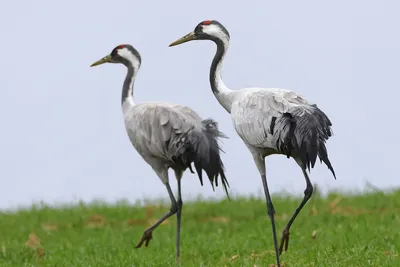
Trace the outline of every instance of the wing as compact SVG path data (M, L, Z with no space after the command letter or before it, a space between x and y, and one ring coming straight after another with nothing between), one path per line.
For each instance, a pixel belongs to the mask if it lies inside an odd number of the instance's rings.
M176 136L181 134L187 131L193 127L201 127L201 119L194 111L189 112L190 109L182 106L169 104L170 103L142 103L134 107L129 115L125 119L125 123L131 142L141 155L145 154L149 156L157 157L161 157L166 160L170 160L168 153L169 142Z
M291 119L288 112L292 107L309 105L303 97L291 91L285 90L274 90L262 89L264 90L246 92L233 103L231 113L234 126L239 136L248 144L258 147L274 147L276 140L273 135L276 129L280 128L283 136L290 130L290 127L285 127L285 125L290 125L290 121Z
M180 105L173 105L174 110L175 110L183 114L185 117L186 118L191 121L195 121L198 122L202 120L202 119L195 111L190 108L186 106Z
M314 167L317 157L327 165L335 177L335 172L329 160L325 144L326 140L332 135L331 130L332 125L328 117L316 105L310 104L301 96L291 91L283 90L267 90L247 92L236 100L233 104L231 112L234 126L238 134L247 144L261 148L269 148L288 157L292 156L292 151L295 151L304 168Z
M218 185L218 176L221 177L222 184L229 198L227 188L229 185L224 172L224 166L220 156L220 148L218 144L218 137L224 136L219 130L216 122L211 119L203 120L191 109L184 106L165 103L147 103L135 106L125 120L128 134L133 145L146 161L151 165L153 161L147 159L153 158L162 159L169 162L170 167L181 169L191 168L191 163L193 162L197 171L201 184L202 182L202 170L205 171L213 187Z

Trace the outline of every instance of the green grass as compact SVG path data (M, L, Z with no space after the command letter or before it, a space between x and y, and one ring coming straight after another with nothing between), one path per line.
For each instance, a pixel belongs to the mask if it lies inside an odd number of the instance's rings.
M101 204L94 204L55 208L43 206L0 214L0 266L114 266L175 266L175 216L170 219L153 233L153 239L148 248L134 249L145 227L169 209L168 205L155 204L142 207L119 203L112 206ZM400 244L400 190L387 193L366 193L359 195L350 195L330 194L326 199L315 195L303 210L292 227L289 250L280 257L285 266L400 266L399 248ZM268 266L275 262L270 222L266 214L265 202L261 199L253 198L240 198L232 201L184 203L182 227L182 245L181 266ZM299 202L299 198L273 196L279 237L285 224ZM315 230L316 237L312 238Z

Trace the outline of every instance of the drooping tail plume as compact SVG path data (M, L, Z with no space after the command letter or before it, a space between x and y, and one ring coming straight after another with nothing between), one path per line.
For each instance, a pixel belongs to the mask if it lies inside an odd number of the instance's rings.
M218 176L220 176L224 189L228 198L230 199L228 191L229 184L224 171L224 165L221 159L220 153L223 152L218 143L218 138L227 138L223 133L219 131L217 122L211 119L207 119L202 121L203 126L201 130L193 127L179 136L175 143L177 147L174 157L182 162L186 168L190 168L191 163L194 163L194 165L201 183L203 186L202 170L206 172L214 191L214 185L218 187Z
M321 162L324 162L332 173L336 180L335 172L329 160L327 150L325 144L328 139L332 136L331 122L324 112L319 109L315 104L312 108L306 109L299 107L294 108L290 110L281 117L277 123L283 130L279 134L279 138L277 138L277 146L281 152L290 157L293 150L295 150L302 163L303 166L309 170L314 167L318 156Z

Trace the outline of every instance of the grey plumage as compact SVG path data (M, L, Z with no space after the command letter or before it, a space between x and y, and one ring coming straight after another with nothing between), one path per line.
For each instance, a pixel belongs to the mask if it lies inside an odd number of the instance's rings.
M303 165L310 171L310 165L313 169L318 155L321 162L324 162L332 173L336 180L336 176L334 170L329 160L325 144L326 142L332 135L331 127L332 125L328 117L315 105L311 105L309 112L304 112L302 115L302 109L297 107L284 114L290 114L295 124L292 124L294 135L287 138L291 140L292 147L294 147L294 151L300 159ZM286 155L290 156L292 155L288 154Z
M222 63L229 45L230 35L226 28L219 22L214 20L205 20L198 24L193 31L170 44L170 47L194 40L210 40L216 44L217 50L211 64L209 77L211 90L219 102L227 112L231 114L232 121L236 131L250 151L262 179L267 206L267 211L271 221L272 230L275 249L277 266L280 267L280 255L283 249L287 250L289 239L289 230L295 219L312 194L313 187L306 171L314 167L317 157L326 164L336 179L335 172L329 160L325 143L332 135L330 119L315 105L310 103L300 95L290 90L274 88L246 88L238 90L230 90L223 82L221 75ZM275 211L270 194L266 176L265 157L275 154L282 154L293 158L302 170L307 186L305 190L303 199L283 230L280 247L278 248L274 215Z
M172 159L176 162L180 162L185 166L190 167L190 163L193 162L194 164L202 186L203 185L202 174L202 170L205 171L214 190L214 185L218 187L218 176L220 175L223 186L227 196L229 198L227 187L229 184L223 170L224 166L219 155L220 148L216 138L225 137L221 132L219 132L217 123L211 119L206 119L201 122L203 127L201 131L198 131L193 127L181 135L177 140L176 144L172 143L177 148Z
M220 176L227 196L229 197L227 189L228 183L224 171L224 166L220 156L220 150L218 142L218 137L225 137L219 131L217 123L211 119L206 120L202 120L199 115L187 107L175 104L160 102L149 102L135 105L130 111L128 116L125 117L125 123L129 138L138 152L155 171L163 173L162 169L172 168L176 171L184 171L194 163L201 183L203 186L202 175L202 171L205 171L213 187L218 184L218 176ZM161 179L164 183L168 181L167 177L161 175Z
M231 111L233 123L236 131L243 140L249 145L254 147L254 150L261 151L265 156L271 154L283 154L289 157L298 158L302 165L309 170L314 167L317 156L326 164L336 179L334 170L328 158L325 143L332 135L331 127L332 125L328 117L314 104L310 104L300 95L286 89L250 88L238 91L238 95L233 102Z
M217 122L211 119L204 120L193 110L185 106L162 102L147 102L136 105L133 100L133 86L136 76L141 64L141 57L137 50L128 44L116 46L110 54L92 64L94 66L106 63L119 63L127 66L127 74L124 81L121 100L126 130L132 144L140 155L152 168L165 185L171 200L171 209L155 223L144 231L143 235L136 247L147 246L152 238L152 233L164 220L177 213L176 256L178 260L180 253L180 231L182 206L181 187L181 180L184 172L188 167L193 174L191 166L193 162L202 186L203 185L202 172L205 171L213 188L218 185L219 176L227 196L229 198L228 190L229 184L224 172L224 166L220 156L221 150L218 143L218 139L226 136L219 131ZM176 200L169 184L168 169L174 169L178 187L178 196Z

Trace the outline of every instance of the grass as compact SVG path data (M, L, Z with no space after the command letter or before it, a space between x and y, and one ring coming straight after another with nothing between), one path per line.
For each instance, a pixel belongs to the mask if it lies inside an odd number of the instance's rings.
M155 231L149 247L134 248L146 227L169 209L168 205L154 204L143 207L119 203L115 205L93 204L55 208L43 206L12 212L0 212L0 266L114 266L134 267L145 266L176 266L175 257L175 216L168 220ZM376 192L357 195L342 195L332 193L324 199L316 194L305 207L293 225L290 238L289 250L280 257L285 266L400 266L399 248L400 244L400 190L386 193ZM262 199L252 198L240 198L232 201L184 203L182 226L182 247L181 266L274 266L275 261L270 223L267 216L265 203ZM279 237L284 226L299 202L300 198L273 196Z

